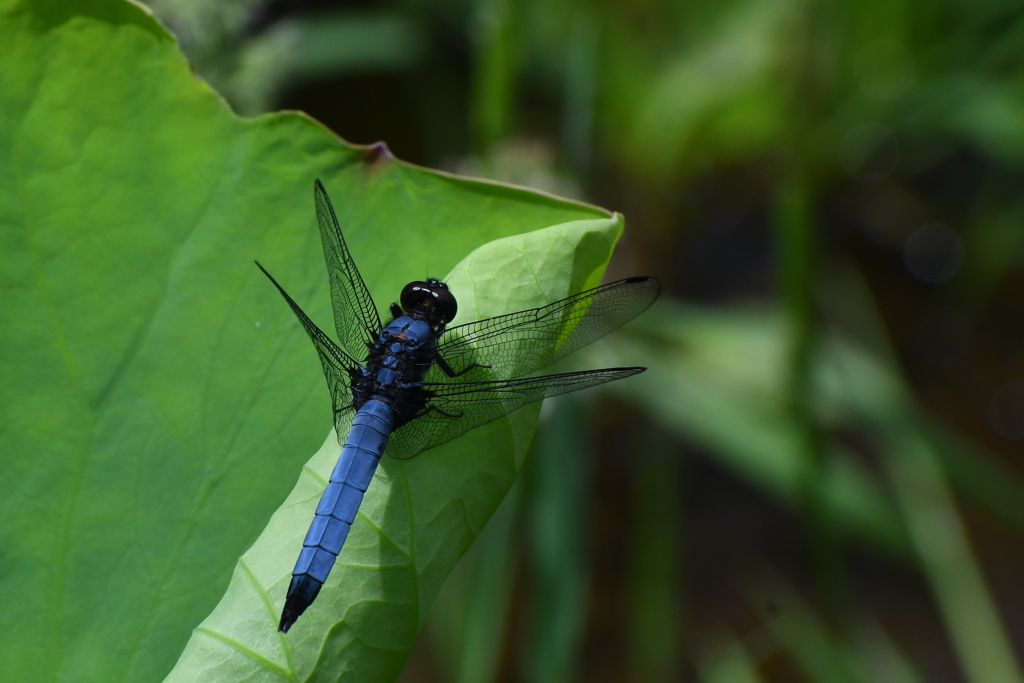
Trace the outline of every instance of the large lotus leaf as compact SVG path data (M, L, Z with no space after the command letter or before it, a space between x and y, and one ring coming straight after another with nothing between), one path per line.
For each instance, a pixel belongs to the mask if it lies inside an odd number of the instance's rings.
M487 241L572 221L598 220L602 239L585 230L557 262L532 263L553 273L545 297L594 282L621 224L601 210L510 187L455 178L394 161L383 146L351 147L305 116L293 113L240 120L189 68L170 35L139 5L116 1L0 2L0 485L0 676L3 680L154 681L169 672L195 627L214 609L229 583L232 569L286 497L330 423L329 399L315 354L291 313L251 261L258 257L326 329L331 329L327 279L313 212L312 181L322 177L341 216L349 242L378 305L390 302L408 279L445 273ZM371 623L402 637L358 643L366 650L409 642L440 579L473 532L449 540L441 528L466 505L464 528L478 529L505 488L496 480L468 498L461 488L504 457L528 440L529 415L517 430L500 423L458 442L442 454L384 466L364 518L390 531L388 516L417 520L415 542L437 547L433 561L412 550L423 593L400 595L396 603L367 600L349 610L347 623ZM537 304L537 272L506 273L489 280L470 264L457 290L464 313ZM253 553L253 567L276 607L282 599L275 564L294 554L314 486L309 473L282 512L289 528L268 533L286 546ZM384 543L365 525L352 536L353 564L392 564L408 547ZM305 667L316 621L347 599L326 593L295 628L294 662ZM324 668L340 655L344 628L320 633ZM411 585L398 569L380 569L363 582L388 587ZM276 640L268 617L257 627ZM390 671L404 654L390 650ZM460 489L442 491L450 474ZM490 255L481 263L498 273ZM488 454L479 465L470 451Z

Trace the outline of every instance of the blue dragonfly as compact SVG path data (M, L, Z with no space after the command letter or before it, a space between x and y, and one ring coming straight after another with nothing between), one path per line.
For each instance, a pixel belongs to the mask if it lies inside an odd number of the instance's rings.
M626 367L537 376L529 375L613 331L646 309L660 295L659 281L649 277L633 277L606 284L544 306L447 328L456 315L458 302L446 284L433 278L411 282L401 291L400 302L390 304L391 321L385 326L344 240L338 220L323 185L317 179L314 190L316 210L329 276L338 345L316 326L270 274L257 262L291 307L318 352L332 398L336 434L344 440L340 456L318 506L293 571L278 629L285 633L316 598L340 552L382 455L405 460L537 400L639 374L645 367Z

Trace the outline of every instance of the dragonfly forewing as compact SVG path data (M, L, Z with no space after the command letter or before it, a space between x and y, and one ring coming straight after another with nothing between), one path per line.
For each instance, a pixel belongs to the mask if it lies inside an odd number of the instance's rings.
M657 280L647 277L633 277L606 284L541 307L486 319L448 329L442 336L438 345L439 354L459 375L451 379L442 376L440 368L433 368L425 378L430 382L468 382L486 380L501 380L528 375L603 337L632 319L648 308L660 293L660 285Z
M372 343L381 329L379 313L349 251L333 208L322 184L318 179L315 183L315 194L316 212L326 260L331 289L335 326L341 346L350 356L360 359L365 357L368 343Z

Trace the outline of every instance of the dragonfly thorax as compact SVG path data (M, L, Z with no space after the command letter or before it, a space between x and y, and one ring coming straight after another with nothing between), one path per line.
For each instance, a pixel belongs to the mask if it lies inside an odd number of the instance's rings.
M354 407L358 409L368 400L375 397L386 400L393 408L396 425L404 423L415 416L423 406L425 399L419 386L426 371L432 363L436 355L436 331L426 320L408 315L402 315L385 327L373 345L360 372L354 374L352 386Z

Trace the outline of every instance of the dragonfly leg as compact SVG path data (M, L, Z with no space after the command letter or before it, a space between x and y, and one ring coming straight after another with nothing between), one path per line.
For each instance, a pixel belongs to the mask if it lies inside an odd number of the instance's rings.
M425 412L421 414L426 414L432 412L436 412L449 418L459 418L463 416L463 410L456 413L451 413L444 410L438 407L434 406L427 406Z
M436 359L438 365L447 376L452 377L457 377L463 375L476 368L484 368L488 369L492 366L475 363L472 363L460 371L456 371L439 353Z

